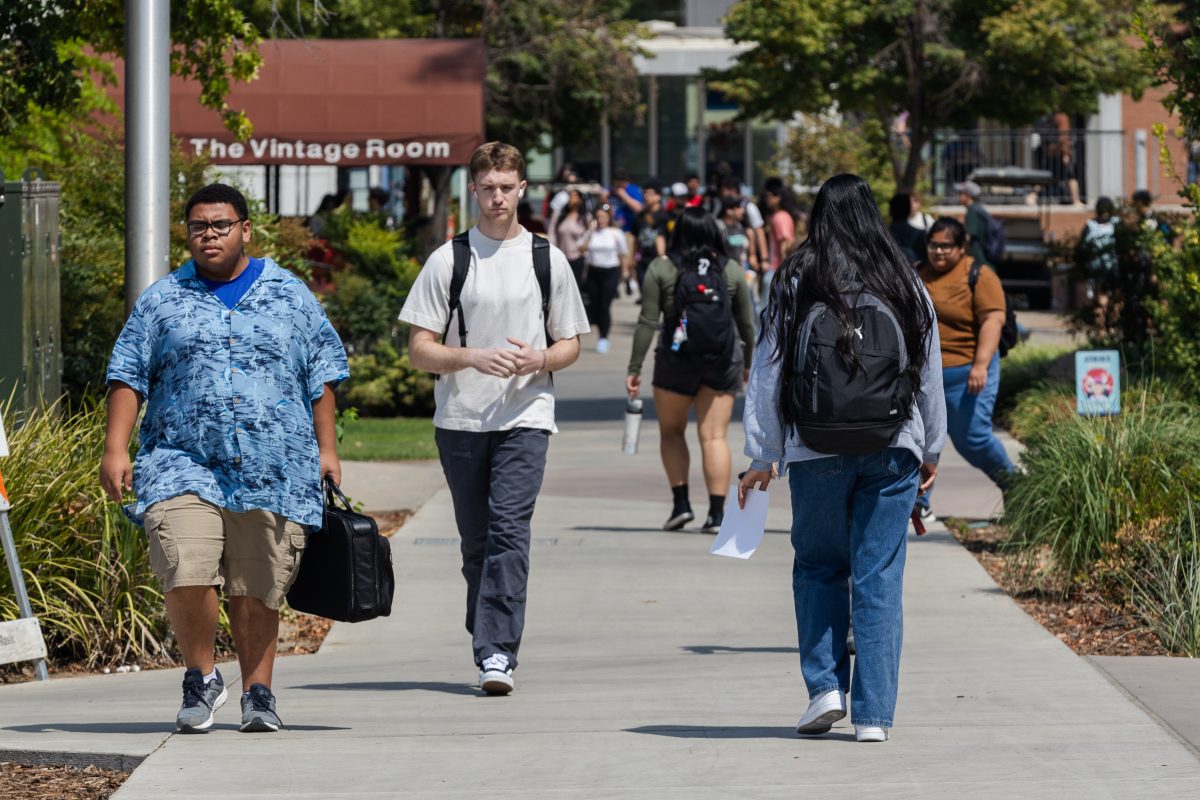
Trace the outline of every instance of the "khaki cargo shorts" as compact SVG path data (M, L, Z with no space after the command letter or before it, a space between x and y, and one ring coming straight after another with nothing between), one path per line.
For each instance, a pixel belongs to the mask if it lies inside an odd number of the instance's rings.
M192 494L184 494L152 505L147 509L145 520L151 564L165 592L184 586L225 586L228 595L257 597L270 609L279 608L296 577L306 542L306 535L302 526L274 513L259 509L237 512L218 507Z

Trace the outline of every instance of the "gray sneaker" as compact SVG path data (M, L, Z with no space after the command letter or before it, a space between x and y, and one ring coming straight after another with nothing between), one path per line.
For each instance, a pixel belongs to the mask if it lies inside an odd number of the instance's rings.
M270 689L261 684L253 684L247 692L243 693L241 697L242 719L241 732L274 732L279 730L283 725L276 712L276 700Z
M215 679L206 683L200 670L195 668L186 670L182 686L183 692L183 704L177 716L177 731L183 733L196 733L205 731L213 724L215 713L227 700L227 694L221 673L217 670Z

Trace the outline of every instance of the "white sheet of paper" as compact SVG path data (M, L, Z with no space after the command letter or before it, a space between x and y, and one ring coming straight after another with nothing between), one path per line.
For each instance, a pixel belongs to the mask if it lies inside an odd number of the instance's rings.
M745 508L740 508L737 499L737 488L735 484L728 492L722 525L711 550L710 554L746 559L753 554L761 542L765 529L768 507L768 492L758 489L750 489L747 495Z
M3 425L3 420L0 418L0 457L5 457L9 455L8 447Z

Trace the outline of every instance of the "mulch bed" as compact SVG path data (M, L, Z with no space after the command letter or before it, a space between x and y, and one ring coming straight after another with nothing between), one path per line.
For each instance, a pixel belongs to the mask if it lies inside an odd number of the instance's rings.
M963 546L974 555L996 583L1018 603L1022 609L1079 655L1128 656L1150 656L1169 655L1158 638L1125 609L1116 606L1093 588L1085 586L1073 588L1066 597L1040 591L1027 585L1001 548L1007 532L997 526L972 528L960 521L947 520L947 526Z
M4 800L108 800L129 776L128 772L101 769L94 766L84 768L65 766L24 766L9 762L0 762L0 797Z

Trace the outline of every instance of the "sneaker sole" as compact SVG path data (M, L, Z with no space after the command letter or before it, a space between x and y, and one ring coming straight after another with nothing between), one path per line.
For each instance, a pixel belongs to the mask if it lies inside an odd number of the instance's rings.
M694 512L686 512L672 517L663 525L663 531L675 531L680 529L686 524L694 520L695 518Z
M485 674L480 683L480 687L486 694L500 696L509 694L513 691L514 685L511 678L501 673L495 674Z
M201 725L191 725L181 724L177 721L176 733L194 733L203 732L210 728L214 722L215 718L215 713L224 705L227 700L228 696L227 690L223 689L221 693L217 698L214 705L210 710L208 718Z
M796 730L798 735L818 735L826 733L830 731L834 723L844 718L846 714L845 710L834 709L824 713L809 723L803 726L798 726Z
M280 726L263 719L260 717L256 717L251 720L242 724L240 728L240 732L277 732L280 728Z

